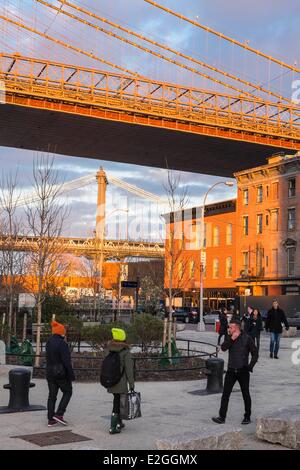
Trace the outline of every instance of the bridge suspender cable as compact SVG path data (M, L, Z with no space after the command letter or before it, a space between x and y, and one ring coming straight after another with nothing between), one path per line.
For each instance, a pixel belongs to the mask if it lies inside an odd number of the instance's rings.
M107 176L108 182L121 188L142 198L157 203L162 204L167 204L167 201L163 198L153 193L144 190L128 183L116 177L110 176L108 173ZM96 181L94 173L81 177L64 183L58 186L60 191L58 193L60 196L65 193L74 190L79 189L92 183ZM39 199L35 194L29 193L15 201L16 207L18 207L37 202Z
M170 14L178 18L204 30L220 38L238 46L255 54L271 61L281 66L289 69L297 73L300 73L300 69L294 66L288 64L271 56L253 48L248 45L227 36L219 32L196 21L192 20L187 17L151 0L144 0L145 2Z
M20 22L21 21L16 21L12 19L2 15L0 15L0 19L38 35L46 39L56 43L64 47L75 51L79 53L87 56L93 59L120 70L130 75L138 78L147 79L145 76L136 73L128 69L113 63L81 49L77 47L41 32Z
M196 74L225 87L247 96L256 97L253 93L239 88L235 86L206 74L195 68L184 64L152 50L114 33L73 14L59 8L43 0L34 0L58 12L101 32L117 39L150 54ZM112 26L161 48L191 61L233 80L238 81L250 87L273 96L278 99L290 102L290 100L277 93L267 90L260 86L256 85L251 82L244 80L205 63L161 44L129 30L94 14L85 9L78 7L67 1L63 1L63 4L71 7L85 14L93 17Z
M267 94L272 95L282 100L290 101L289 99L268 90L259 85L254 84L251 82L229 73L190 56L151 39L143 35L137 33L131 30L89 11L89 10L78 6L66 0L57 0L64 5L65 5L100 21L118 29L128 34L136 37L171 53L188 60L221 75L244 84L245 85ZM80 21L85 21L80 18L75 16L56 7L43 0L34 0L38 2L74 18ZM112 35L123 41L128 42L111 32L108 32L97 26L89 23L90 26L98 28L103 32L107 34ZM252 91L249 92L233 87L234 90L251 96L255 96ZM153 51L144 48L142 49L153 54ZM140 48L141 46L134 44L130 43L130 44ZM214 80L213 76L208 79ZM228 86L225 82L224 86ZM167 58L163 59L167 61ZM172 63L174 62L170 59ZM175 64L179 65L179 63Z

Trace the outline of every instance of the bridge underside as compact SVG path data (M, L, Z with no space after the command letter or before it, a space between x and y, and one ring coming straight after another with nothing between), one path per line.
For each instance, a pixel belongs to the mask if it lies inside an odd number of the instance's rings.
M287 148L270 146L234 140L206 136L192 133L153 127L148 125L130 124L113 120L97 118L56 111L45 110L7 104L1 104L0 109L0 145L22 149L48 151L59 154L165 168L167 160L169 168L178 170L222 176L232 176L233 172L253 167L266 163L266 158L276 151L287 150L290 154L295 152Z

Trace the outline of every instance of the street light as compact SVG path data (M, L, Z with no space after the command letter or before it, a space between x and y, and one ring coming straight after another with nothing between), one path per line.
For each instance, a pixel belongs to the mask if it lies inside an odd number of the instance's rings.
M220 184L224 184L229 187L233 187L234 183L230 181L218 181L209 188L206 193L204 197L202 212L201 220L200 233L201 244L200 251L200 296L199 301L200 315L199 322L197 328L198 331L205 331L205 324L203 318L203 279L204 257L204 248L205 250L204 243L204 228L205 206L207 197L210 191L215 187Z

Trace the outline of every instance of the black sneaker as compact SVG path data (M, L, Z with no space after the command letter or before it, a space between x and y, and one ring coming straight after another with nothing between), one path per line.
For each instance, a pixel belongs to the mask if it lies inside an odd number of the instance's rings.
M250 418L246 418L246 416L241 423L242 425L246 425L251 423L251 422Z
M270 358L273 358L273 353L270 353Z
M275 359L279 359L279 357L275 355L274 356Z
M225 420L219 416L220 417L214 417L210 418L213 419L211 420L218 424L224 424L225 422Z

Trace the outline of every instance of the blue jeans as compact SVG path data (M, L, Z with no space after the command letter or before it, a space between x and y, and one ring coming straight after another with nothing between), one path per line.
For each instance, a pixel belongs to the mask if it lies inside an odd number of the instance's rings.
M280 342L281 333L277 333L271 332L270 335L270 353L274 354L276 357L278 354Z

